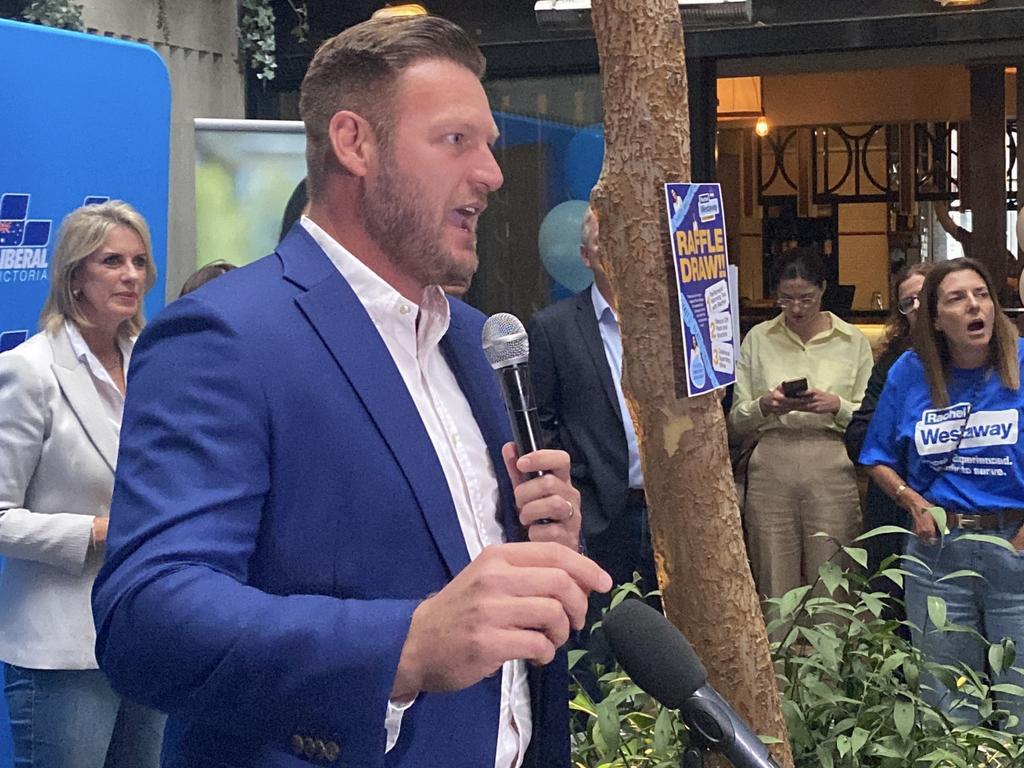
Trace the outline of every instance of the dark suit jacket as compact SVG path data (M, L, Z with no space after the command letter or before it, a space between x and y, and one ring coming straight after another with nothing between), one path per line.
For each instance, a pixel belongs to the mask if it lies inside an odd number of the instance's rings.
M500 694L500 675L453 694L421 694L404 716L397 748L385 755L385 711L394 675L413 610L468 564L468 554L442 469L412 399L381 337L351 288L305 230L297 224L273 255L218 279L171 305L144 331L132 359L107 557L94 591L98 659L117 690L170 713L164 750L165 766L213 768L326 766L323 745L338 747L337 767L476 768L493 765ZM511 539L519 529L512 492L499 451L511 432L494 375L480 349L483 315L457 301L442 347L480 426L499 477L501 519ZM535 728L527 765L564 768L569 765L566 656L530 676Z
M619 403L597 323L591 292L590 288L535 313L529 324L531 378L540 419L548 445L566 450L572 458L572 480L582 496L582 526L586 537L599 536L624 509L628 487L628 450Z

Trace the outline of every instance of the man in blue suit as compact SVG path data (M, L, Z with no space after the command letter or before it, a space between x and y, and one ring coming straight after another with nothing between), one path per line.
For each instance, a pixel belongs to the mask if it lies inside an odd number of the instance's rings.
M106 561L94 590L98 658L117 690L169 713L163 763L176 767L341 765L353 767L488 768L568 766L567 683L563 643L584 621L588 593L610 588L609 576L578 552L579 495L569 482L569 457L557 450L516 458L496 381L480 350L481 314L443 295L438 285L465 281L476 268L475 228L489 194L503 182L491 150L498 133L480 83L484 59L460 29L436 17L366 22L323 44L303 81L300 109L306 125L310 210L270 256L175 301L144 333L133 356Z

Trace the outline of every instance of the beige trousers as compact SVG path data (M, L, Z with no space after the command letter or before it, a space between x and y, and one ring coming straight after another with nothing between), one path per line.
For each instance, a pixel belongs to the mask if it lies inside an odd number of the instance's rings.
M816 581L819 567L835 554L837 548L829 539L812 537L816 532L826 532L846 545L861 532L861 516L855 470L846 453L841 434L832 431L779 429L766 432L756 447L749 463L744 518L752 571L759 594L766 597L780 597L790 590ZM839 563L845 567L850 561L845 558Z

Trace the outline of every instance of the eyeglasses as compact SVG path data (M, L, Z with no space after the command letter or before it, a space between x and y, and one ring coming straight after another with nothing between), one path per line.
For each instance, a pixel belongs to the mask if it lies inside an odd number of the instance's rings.
M919 308L920 302L918 295L912 295L900 299L897 304L897 309L901 314L906 315Z
M809 297L794 298L788 297L781 297L776 300L776 305L782 308L796 307L807 308L812 306L820 301L820 297L815 296Z

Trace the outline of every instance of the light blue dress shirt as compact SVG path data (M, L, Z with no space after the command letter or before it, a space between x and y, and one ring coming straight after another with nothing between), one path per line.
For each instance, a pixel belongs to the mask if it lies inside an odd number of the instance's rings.
M611 373L617 396L626 437L629 460L629 487L642 489L644 484L635 429L626 404L621 386L622 364L622 344L617 316L594 283L591 288L594 307L606 357Z

